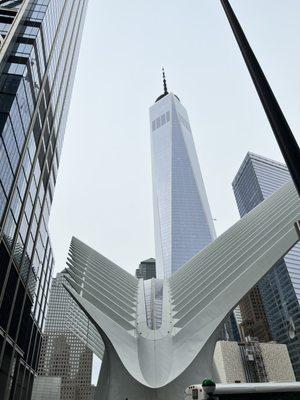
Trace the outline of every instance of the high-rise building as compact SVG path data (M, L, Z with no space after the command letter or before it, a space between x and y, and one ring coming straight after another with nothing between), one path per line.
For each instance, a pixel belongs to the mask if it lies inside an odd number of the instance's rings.
M151 258L148 259L141 262L138 269L136 269L136 277L139 279L147 280L149 279L156 278L156 268L155 259Z
M215 239L216 235L197 156L187 112L176 95L168 92L164 78L164 92L150 109L150 120L152 155L153 200L154 204L155 239L157 274L158 278L168 278L185 263Z
M273 269L259 282L258 287L253 289L241 303L241 310L243 321L244 319L243 310L247 309L247 315L245 319L249 321L254 320L253 329L255 324L255 317L254 312L250 312L251 308L254 310L262 307L267 320L266 330L268 328L272 339L280 343L285 343L288 349L296 377L299 381L300 377L300 324L300 244L296 244L286 255L284 258L277 262ZM245 215L261 202L285 184L291 180L287 167L283 164L252 153L248 153L245 158L233 182L233 188L241 217ZM262 312L259 319L264 320ZM253 291L257 292L252 296ZM260 336L258 332L256 336Z
M62 378L58 377L35 376L34 380L31 400L60 400L61 390L61 379Z
M91 395L93 391L91 384L93 353L74 333L73 328L69 325L68 321L72 312L76 313L76 320L81 320L84 325L85 315L80 311L63 286L66 282L63 273L58 273L56 278L52 279L52 286L44 335L43 336L38 371L39 375L50 377L61 377L61 400L92 400Z
M167 91L165 75L163 70L164 93L158 97L155 103L150 109L150 121L152 156L152 170L156 261L156 269L158 278L168 278L182 266L216 238L216 234L195 147L187 112L177 96ZM225 337L236 340L240 339L237 324L233 314L226 321L220 339Z
M258 285L256 285L242 300L240 303L240 309L242 317L242 321L240 324L240 329L242 337L245 338L249 336L251 337L255 337L261 342L267 342L271 340L271 335L270 330L264 308Z
M53 264L52 251L47 229L48 221L57 174L70 98L76 66L87 1L77 0L12 0L1 2L0 15L0 214L0 396L1 400L30 399L34 374L36 370Z

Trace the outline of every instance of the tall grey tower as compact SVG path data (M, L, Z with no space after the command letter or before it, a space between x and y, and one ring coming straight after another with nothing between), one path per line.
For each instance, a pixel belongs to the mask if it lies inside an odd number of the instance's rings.
M37 366L53 264L52 250L47 227L58 171L66 122L77 61L80 42L87 4L87 0L9 0L0 2L0 190L0 373L0 400L26 400L31 398L31 388Z
M298 242L286 255L283 259L279 260L271 271L259 282L258 287L254 289L247 295L253 309L257 308L257 303L262 301L272 339L280 343L285 343L288 349L295 373L297 379L300 380L300 361L299 357L300 351L300 245ZM284 164L283 164L252 153L248 153L245 158L233 182L233 187L239 211L242 217L292 179L287 168ZM251 295L256 291L258 290L257 294Z
M156 256L157 274L158 278L168 278L186 262L215 239L216 235L196 152L187 112L176 95L168 93L164 76L164 92L150 109L150 120L152 155L152 170Z

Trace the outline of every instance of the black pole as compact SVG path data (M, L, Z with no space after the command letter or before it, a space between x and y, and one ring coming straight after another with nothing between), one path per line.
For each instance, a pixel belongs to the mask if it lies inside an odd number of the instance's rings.
M220 0L228 19L249 71L271 126L280 149L300 197L300 149L280 107L268 82L254 54L248 41L236 16L228 0Z

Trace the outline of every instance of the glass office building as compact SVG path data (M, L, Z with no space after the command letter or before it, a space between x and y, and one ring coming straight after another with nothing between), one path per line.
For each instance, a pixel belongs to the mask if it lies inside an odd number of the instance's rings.
M166 93L157 99L155 103L150 109L150 121L152 156L152 172L155 232L156 264L157 278L168 278L186 262L214 240L216 235L196 152L187 112L175 94Z
M0 400L30 399L33 379L37 365L53 264L53 257L47 228L62 146L64 133L87 2L80 0L13 0L1 2L0 15L0 229Z
M213 241L216 237L213 221L200 168L187 112L177 96L167 92L166 84L164 76L165 91L150 109L150 126L151 136L154 221L156 261L156 270L157 278L168 278L188 261ZM160 320L159 313L161 309L162 288L156 286L160 284L144 283L146 301L149 297L154 305L150 307L153 311L159 326ZM230 314L224 324L224 328L220 333L220 338L239 339L238 329L234 314Z
M298 242L283 259L276 263L273 269L259 282L258 287L270 331L271 338L276 341L287 345L297 380L300 380L300 245ZM233 188L239 211L241 216L245 215L261 202L286 183L291 179L287 167L283 164L248 152L233 182Z

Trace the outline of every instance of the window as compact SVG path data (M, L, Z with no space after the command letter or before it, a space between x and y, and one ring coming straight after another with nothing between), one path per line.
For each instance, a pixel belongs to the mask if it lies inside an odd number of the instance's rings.
M154 131L164 125L168 122L170 121L170 113L168 110L168 112L163 114L159 117L152 121L152 131Z

